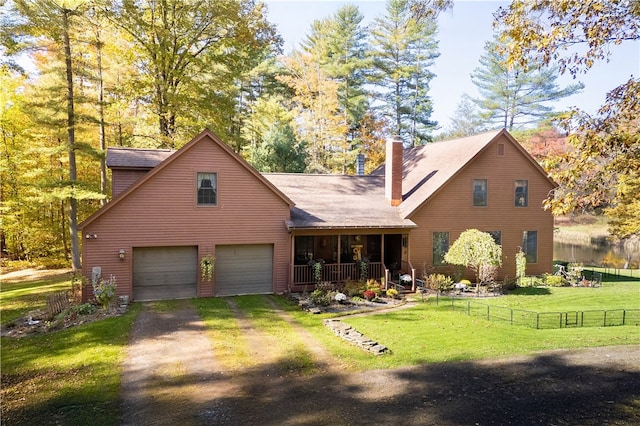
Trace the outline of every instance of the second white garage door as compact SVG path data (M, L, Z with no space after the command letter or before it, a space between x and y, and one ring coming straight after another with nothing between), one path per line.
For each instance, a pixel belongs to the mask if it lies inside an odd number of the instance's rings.
M216 296L223 296L245 294L264 294L273 292L273 245L263 244L259 245L228 245L216 246L215 278Z

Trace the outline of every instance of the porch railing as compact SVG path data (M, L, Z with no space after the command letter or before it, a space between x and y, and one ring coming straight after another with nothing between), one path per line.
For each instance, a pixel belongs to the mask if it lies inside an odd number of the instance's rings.
M349 280L359 280L362 272L358 263L343 263L341 264L323 264L322 268L321 281L328 281L336 283L340 283ZM293 285L297 286L302 285L311 285L315 283L311 266L307 265L294 265L293 272ZM385 268L383 263L379 262L369 262L367 268L367 278L379 280L385 276Z

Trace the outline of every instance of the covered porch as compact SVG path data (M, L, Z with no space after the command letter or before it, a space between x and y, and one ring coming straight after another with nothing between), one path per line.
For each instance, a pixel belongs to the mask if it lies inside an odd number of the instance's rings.
M317 282L330 282L339 286L348 281L374 279L382 283L386 287L400 284L400 276L406 274L412 277L409 287L413 286L416 281L415 270L408 261L409 234L402 230L374 233L367 233L365 229L360 233L356 233L352 230L334 232L298 232L292 235L292 261L290 291L294 292L313 291Z

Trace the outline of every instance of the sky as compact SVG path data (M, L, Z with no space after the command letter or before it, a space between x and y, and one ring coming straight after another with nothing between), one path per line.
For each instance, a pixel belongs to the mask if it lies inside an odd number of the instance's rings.
M493 13L501 6L507 6L509 1L455 0L453 10L442 13L438 20L438 33L440 57L436 59L434 69L436 76L431 82L430 96L434 105L432 119L437 120L442 130L447 128L463 93L475 96L479 94L469 75L479 66L479 60L484 52L484 44L493 37ZM611 48L610 61L597 63L588 73L579 75L575 81L569 74L558 77L557 83L562 87L580 80L586 88L581 92L551 104L556 111L576 106L593 114L605 101L606 92L627 81L632 76L640 76L640 42L635 41ZM323 0L263 0L268 8L268 20L276 25L285 42L284 53L289 53L304 40L314 20L330 16L345 4L357 5L364 17L364 25L385 13L385 0L357 0L345 1Z

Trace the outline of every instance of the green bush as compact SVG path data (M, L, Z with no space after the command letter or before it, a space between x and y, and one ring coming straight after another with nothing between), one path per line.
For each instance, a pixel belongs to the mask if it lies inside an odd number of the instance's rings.
M367 289L366 284L359 281L352 280L348 280L344 286L344 293L351 297L357 296L361 296L363 292Z
M322 289L316 289L311 293L310 297L314 304L318 306L327 306L331 304L333 297L335 293L330 291L320 290Z

